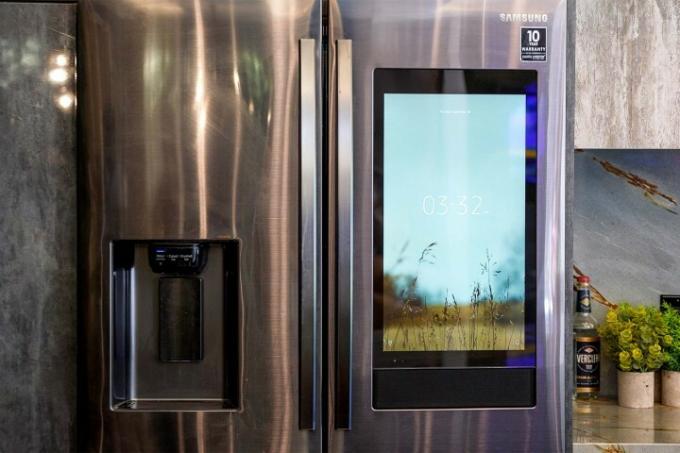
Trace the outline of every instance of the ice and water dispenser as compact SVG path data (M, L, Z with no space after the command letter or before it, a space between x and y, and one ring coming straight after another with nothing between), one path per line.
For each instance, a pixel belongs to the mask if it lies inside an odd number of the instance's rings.
M125 240L112 242L111 306L110 341L111 349L111 407L115 410L225 410L239 408L238 375L239 361L238 346L239 284L238 273L239 241L133 241Z

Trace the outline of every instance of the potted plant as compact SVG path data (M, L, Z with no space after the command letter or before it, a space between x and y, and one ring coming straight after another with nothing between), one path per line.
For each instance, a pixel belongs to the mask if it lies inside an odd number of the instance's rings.
M626 303L608 312L605 322L599 327L598 331L605 343L606 352L618 368L618 400L620 406L632 408L650 408L654 406L654 371L659 370L667 358L662 348L671 344L673 339L667 334L666 325L659 310L654 307L638 306L634 307Z
M675 407L680 407L680 312L666 303L662 316L667 328L669 335L673 338L673 342L666 350L667 359L662 372L662 404Z

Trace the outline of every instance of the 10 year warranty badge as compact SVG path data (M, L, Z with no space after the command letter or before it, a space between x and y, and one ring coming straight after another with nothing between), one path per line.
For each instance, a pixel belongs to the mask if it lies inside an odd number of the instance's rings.
M526 62L543 62L547 61L547 27L521 27L521 61Z

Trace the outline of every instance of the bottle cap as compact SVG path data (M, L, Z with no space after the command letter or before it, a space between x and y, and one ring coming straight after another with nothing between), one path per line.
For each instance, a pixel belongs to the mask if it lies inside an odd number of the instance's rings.
M590 277L585 275L580 275L582 276L578 276L577 279L578 283L590 283Z

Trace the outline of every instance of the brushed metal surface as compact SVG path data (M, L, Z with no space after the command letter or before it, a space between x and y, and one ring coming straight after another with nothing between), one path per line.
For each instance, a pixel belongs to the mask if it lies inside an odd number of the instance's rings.
M298 398L300 262L299 39L316 38L315 54L319 68L320 3L314 0L83 0L79 5L80 31L81 132L80 319L81 366L79 395L80 451L162 451L291 452L320 450L320 432L300 431ZM241 239L241 410L237 412L127 413L110 411L108 407L109 241L115 239L232 239Z
M448 452L453 451L556 452L565 451L564 356L564 180L566 26L566 0L432 0L412 1L390 0L332 0L329 4L329 48L334 56L336 39L351 39L353 43L354 117L354 253L353 378L352 430L333 430L333 400L329 412L329 450L335 452ZM373 70L379 68L500 68L536 69L539 80L539 139L538 252L537 405L534 409L506 411L375 411L371 409L373 250L372 226L373 207L372 128ZM548 23L534 24L548 27L548 63L521 63L519 54L521 22L501 22L500 13L548 14ZM329 100L329 155L333 156L336 134L340 134L333 104L340 100ZM336 67L328 68L330 93L334 93ZM329 383L331 395L336 384L330 372ZM334 350L328 348L329 361L335 363Z
M575 132L574 134L576 93L575 86L575 75L576 71L575 60L576 24L576 0L567 0L567 51L565 67L566 77L566 122L565 145L565 235L565 278L570 279L573 266L574 230L573 226L574 200L574 154ZM572 324L574 296L572 285L565 284L564 324L565 328L565 405L567 409L565 428L566 452L571 453L573 449L573 420L572 399L574 384L573 352L573 334L571 328Z
M320 244L318 181L320 173L320 158L316 132L319 122L317 115L317 102L319 94L317 90L316 43L314 39L301 39L300 44L300 141L301 176L300 183L301 223L300 227L301 257L300 293L300 391L300 429L315 429L317 419L318 365L317 331L318 323L317 317L319 288Z
M353 97L352 74L352 42L348 40L337 40L337 49L337 185L337 291L336 295L337 313L336 349L337 357L336 373L335 428L344 429L351 429L352 397L352 324L353 302L353 180Z

